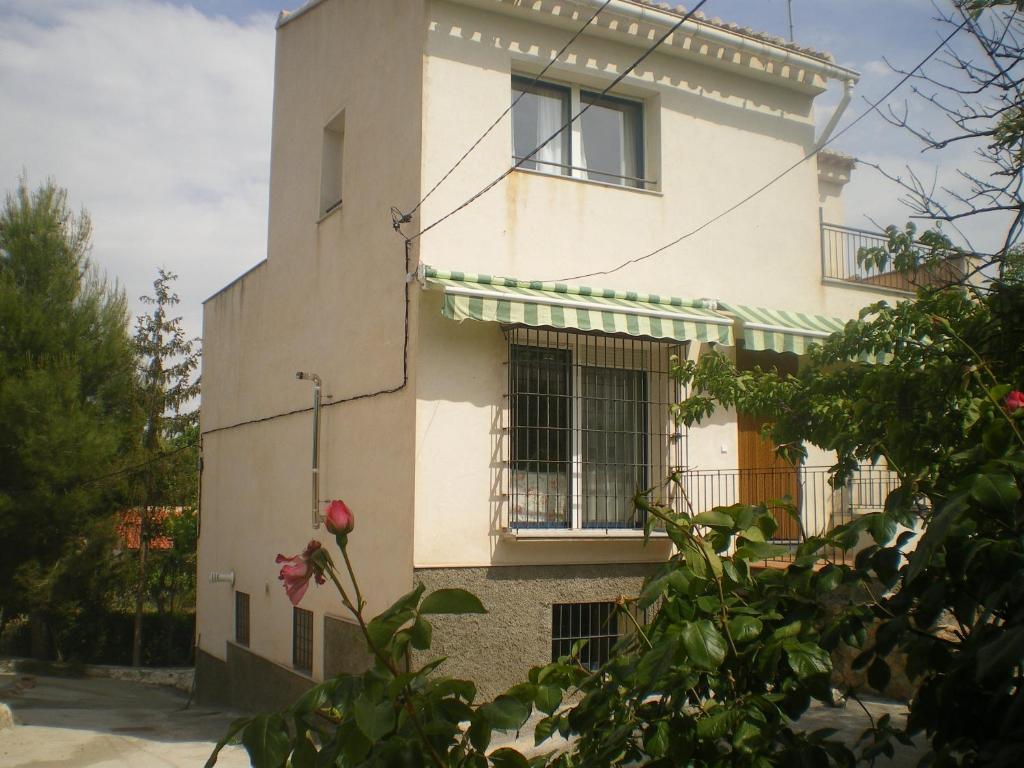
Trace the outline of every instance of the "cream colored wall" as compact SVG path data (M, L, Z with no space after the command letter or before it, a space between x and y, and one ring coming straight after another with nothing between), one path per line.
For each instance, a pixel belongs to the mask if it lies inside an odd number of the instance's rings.
M350 547L372 613L382 609L412 584L412 549L412 510L414 397L411 386L394 393L331 406L332 401L399 386L403 376L405 277L404 249L391 227L389 207L416 195L419 185L423 4L406 0L328 0L279 28L277 42L267 262L205 304L202 420L204 459L198 595L200 648L223 659L226 640L233 639L234 598L229 584L208 584L208 572L235 570L238 589L251 593L252 650L287 667L291 665L291 607L277 579L276 553L294 554L315 536L337 553L331 536L311 528L311 414L306 412L241 427L238 423L309 407L312 384L294 379L296 370L316 372L323 378L320 499L345 498L358 519ZM318 222L322 129L343 108L345 112L343 204ZM321 675L323 614L343 612L331 588L310 589L301 607L314 610L314 676Z
M421 261L435 267L534 280L566 279L578 284L689 297L711 297L737 303L849 317L874 296L821 283L817 163L808 161L735 212L657 256L608 275L571 277L612 267L657 248L704 223L804 156L813 144L812 94L655 52L616 91L645 101L650 176L658 181L658 190L650 193L520 170L418 241ZM497 407L504 392L503 339L496 325L468 322L459 325L439 317L439 298L424 296L418 377L415 564L421 566L551 562L601 562L661 558L666 553L629 543L508 543L497 536L500 476L496 446ZM537 72L572 33L528 21L528 14L511 17L440 0L430 2L424 74L423 188L429 188L509 104L511 72ZM510 166L511 130L508 116L423 206L410 232L436 221ZM545 78L600 89L641 53L639 47L585 35L573 47L576 55L553 66ZM701 469L737 466L735 416L725 411L688 434L688 464Z

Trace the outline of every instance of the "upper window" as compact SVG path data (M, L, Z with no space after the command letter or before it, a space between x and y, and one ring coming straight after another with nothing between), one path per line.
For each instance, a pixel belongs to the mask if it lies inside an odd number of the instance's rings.
M344 112L341 112L328 123L323 132L322 151L320 204L320 216L326 215L341 205L342 199L342 180L344 136Z
M555 174L566 175L642 189L651 183L644 178L643 105L639 102L601 95L577 88L541 83L531 84L531 78L512 77L512 98L515 104L512 114L514 163L527 158L520 167ZM530 157L531 153L585 107L588 108L573 125Z
M679 385L668 375L670 356L681 352L680 346L654 341L516 328L510 330L509 464L510 528L589 528L618 529L642 527L644 519L634 506L635 493L663 483L682 461L670 409L679 399Z

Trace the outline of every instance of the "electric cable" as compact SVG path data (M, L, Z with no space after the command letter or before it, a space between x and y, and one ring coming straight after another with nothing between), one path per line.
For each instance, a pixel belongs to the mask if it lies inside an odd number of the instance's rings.
M909 80L952 40L969 22L965 19L911 70L905 74L897 83L846 126L770 180L740 200L688 232L648 253L628 260L612 268L552 279L552 282L571 281L593 277L612 274L632 264L647 260L674 246L700 232L739 208L772 186L809 159L815 156L873 112L877 111L879 106Z
M695 7L684 15L652 44L644 53L625 69L590 102L581 109L544 141L525 156L517 159L517 162L480 190L458 206L416 233L406 238L410 242L419 238L423 235L470 205L496 186L524 163L530 160L541 150L573 124L597 101L604 97L612 88L618 84L698 11L709 0L700 0Z
M424 203L450 176L475 149L514 108L517 104L526 94L528 90L537 84L550 68L567 50L591 25L613 0L606 0L550 60L530 83L473 143L449 169L414 206L407 214L396 208L391 209L396 227L403 223L408 223Z

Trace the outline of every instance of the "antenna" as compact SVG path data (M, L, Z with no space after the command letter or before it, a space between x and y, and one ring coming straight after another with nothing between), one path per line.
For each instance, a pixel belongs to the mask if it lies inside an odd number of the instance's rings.
M792 0L787 0L788 19L789 29L789 42L795 42L794 36L793 25L792 4Z

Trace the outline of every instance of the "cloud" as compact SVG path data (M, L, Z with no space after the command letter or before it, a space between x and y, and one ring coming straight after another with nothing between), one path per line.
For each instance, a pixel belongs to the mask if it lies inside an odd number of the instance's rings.
M189 333L200 334L202 300L265 256L273 66L274 16L258 14L239 22L151 0L112 3L99 0L58 0L48 3L11 0L0 4L0 84L0 188L12 189L24 170L32 187L49 177L68 189L73 205L86 207L94 220L94 262L125 287L130 299L149 292L158 267L164 266L180 275L177 287Z

